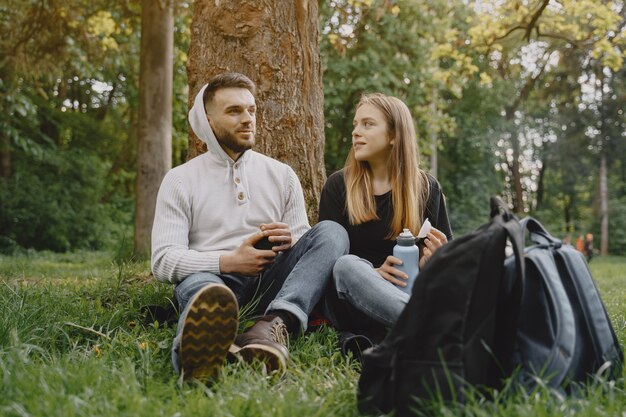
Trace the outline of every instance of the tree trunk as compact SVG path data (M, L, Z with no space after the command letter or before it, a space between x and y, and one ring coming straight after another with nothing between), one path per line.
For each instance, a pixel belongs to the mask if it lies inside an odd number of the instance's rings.
M564 216L565 230L568 234L573 232L574 228L572 222L572 212L574 199L571 195L565 196Z
M600 212L601 238L600 251L600 255L608 255L609 220L608 215L608 198L607 175L606 155L602 152L600 164L599 180Z
M545 174L547 167L547 163L548 157L546 152L544 159L540 162L542 163L539 173L539 176L537 184L537 189L536 200L535 211L541 208L543 204L544 196L544 184Z
M516 136L516 132L512 132L511 136L512 156L511 173L514 189L514 193L513 209L515 213L521 214L525 213L523 197L523 191L521 182L520 161L520 147L519 140Z
M162 179L171 166L173 55L173 0L142 0L142 10L139 91L139 113L137 147L137 169L134 249L137 254L144 256L150 253L150 239L157 193Z
M549 59L552 52L546 51L544 63L536 74L528 79L523 85L521 89L515 96L515 98L511 105L505 107L505 119L510 129L513 158L512 164L509 165L511 173L511 177L513 184L514 195L513 200L513 211L520 214L525 214L525 208L523 198L523 191L521 179L520 164L520 144L517 130L514 123L515 119L515 114L517 110L527 99L542 76L548 65ZM502 68L503 72L506 69ZM504 77L506 79L511 77Z
M6 132L0 132L0 178L9 179L11 175L11 142L10 138Z
M195 2L191 30L191 38L187 68L189 84L189 106L191 107L196 93L209 78L223 72L232 71L243 73L257 84L257 141L256 150L290 165L298 175L302 184L310 221L316 221L319 197L325 178L323 158L324 152L323 93L321 64L319 53L318 8L316 1L300 0L286 2L281 0L217 0ZM206 151L206 146L190 132L188 160Z
M438 173L438 142L437 133L435 129L435 123L437 115L437 107L436 103L437 99L437 90L433 86L432 90L430 107L431 113L430 140L431 149L430 162L430 172L433 177L437 179Z
M514 123L516 109L521 101L519 96L518 98L512 106L505 107L505 119L507 123L510 134L510 138L512 153L512 160L510 164L508 162L514 194L512 199L513 201L513 211L518 214L524 214L523 190L521 182L520 161L520 144L517 130ZM528 93L527 86L523 89L527 91L525 94L527 97Z

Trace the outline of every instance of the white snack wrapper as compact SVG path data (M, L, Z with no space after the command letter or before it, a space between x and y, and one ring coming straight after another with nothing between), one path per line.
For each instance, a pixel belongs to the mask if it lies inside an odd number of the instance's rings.
M424 222L418 233L417 237L418 239L422 239L426 237L430 231L432 226L428 218L424 221Z

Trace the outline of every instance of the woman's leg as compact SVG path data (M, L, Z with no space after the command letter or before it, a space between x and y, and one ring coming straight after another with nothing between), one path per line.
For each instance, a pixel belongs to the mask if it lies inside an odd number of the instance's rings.
M366 316L387 327L391 327L396 321L409 299L409 294L405 293L393 284L383 279L368 261L353 255L345 255L338 259L333 269L333 279L338 299L348 303ZM340 314L331 314L331 316L339 316L342 312L336 311ZM337 321L341 321L342 317L336 317Z

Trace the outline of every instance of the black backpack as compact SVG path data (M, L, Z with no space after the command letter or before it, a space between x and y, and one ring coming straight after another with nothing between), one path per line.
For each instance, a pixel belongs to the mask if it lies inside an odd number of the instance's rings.
M615 379L622 374L623 352L582 253L569 245L563 245L561 240L555 238L535 219L527 218L519 222L533 244L525 249L525 278L523 282L523 293L514 353L508 363L508 374L518 370L515 375L523 385L533 387L537 382L537 376L549 387L571 389L575 382L586 382L596 374L606 379ZM505 286L513 286L517 281L514 259L505 261ZM514 291L510 288L504 291Z
M518 222L497 199L492 199L492 221L474 232L449 243L438 250L419 275L407 306L388 335L379 346L367 350L362 354L363 367L358 390L359 409L363 412L388 412L395 408L397 416L411 415L420 408L421 399L463 400L466 383L476 387L501 387L504 378L513 375L521 386L532 387L540 381L553 388L563 387L571 391L572 382L587 382L589 378L599 374L606 379L617 379L622 373L623 353L582 254L553 237L534 219L528 218ZM512 243L514 255L505 259L504 255L507 235ZM523 251L523 236L526 229L533 244Z
M463 400L463 387L466 382L476 386L496 386L502 378L503 366L496 358L510 358L513 351L517 318L520 302L523 272L522 254L523 246L522 232L517 220L498 199L491 198L492 218L490 222L472 233L452 241L440 248L422 270L416 281L409 301L396 323L381 344L365 351L362 357L362 371L358 386L358 402L360 411L366 413L388 412L395 408L397 416L412 415L412 408L419 408L419 399L438 397L448 400ZM501 287L503 283L505 252L507 237L511 240L517 261L517 274L513 274L514 282L507 282L507 302L502 302Z

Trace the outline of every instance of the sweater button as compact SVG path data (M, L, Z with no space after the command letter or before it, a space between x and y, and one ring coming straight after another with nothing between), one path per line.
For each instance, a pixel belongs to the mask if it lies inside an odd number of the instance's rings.
M238 195L238 200L240 200L240 201L244 199L244 194L243 192L239 192Z
M238 177L234 179L234 181L236 184L240 184L241 180L240 182L240 177L239 179Z

